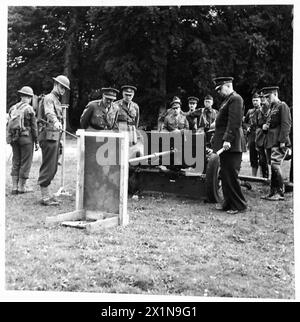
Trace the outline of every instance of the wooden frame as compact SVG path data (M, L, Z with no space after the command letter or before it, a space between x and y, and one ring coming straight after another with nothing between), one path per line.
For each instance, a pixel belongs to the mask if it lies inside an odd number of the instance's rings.
M129 223L129 217L127 211L128 183L128 172L129 140L127 131L118 133L106 131L89 131L79 130L75 133L78 137L77 142L77 153L78 157L77 166L76 195L76 209L72 212L60 214L56 216L50 216L46 218L46 224L56 223L60 223L64 226L86 229L88 231L97 231L101 229L120 225L124 226ZM90 207L88 202L89 186L89 182L85 172L86 162L89 162L85 143L90 141L89 137L95 137L97 142L98 138L115 138L119 145L119 149L115 149L119 159L119 164L114 166L117 171L117 177L120 176L119 186L115 180L114 183L119 190L114 196L119 198L118 213L105 209L100 209L96 199L96 206ZM101 187L102 183L106 187L103 182L97 182L97 187ZM99 168L99 174L101 171L101 166L98 162ZM106 169L105 174L108 174ZM92 198L95 198L95 193ZM97 168L95 172L98 173Z

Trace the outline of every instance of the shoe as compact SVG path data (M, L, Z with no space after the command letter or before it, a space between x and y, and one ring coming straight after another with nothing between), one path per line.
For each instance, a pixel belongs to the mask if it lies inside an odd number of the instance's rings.
M272 194L274 195L270 195L263 197L262 198L266 200L273 201L279 201L284 200L286 199L282 196L278 194Z
M18 194L18 190L15 190L15 189L11 191L12 196L13 195L17 195Z
M58 206L60 203L54 198L45 198L40 200L41 205L48 206Z
M239 211L238 210L234 210L230 209L232 210L227 210L226 213L228 214L232 214L230 215L235 214L239 213Z
M244 187L247 188L247 190L251 190L252 188L251 184L248 182L245 181L241 183L242 184L240 185Z
M216 210L222 211L226 211L226 210L222 204L216 204L215 207Z

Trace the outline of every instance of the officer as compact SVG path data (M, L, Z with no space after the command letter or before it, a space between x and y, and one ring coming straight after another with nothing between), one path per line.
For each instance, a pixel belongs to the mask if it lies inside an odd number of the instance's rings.
M246 128L247 139L249 154L250 163L252 170L252 176L257 176L257 174L259 163L259 157L258 152L256 148L256 141L255 143L257 124L257 119L258 111L260 108L260 104L261 102L260 97L256 92L252 97L252 102L253 108L250 108L247 112L245 116L244 121Z
M175 96L170 104L170 108L171 110L165 118L163 123L162 130L168 131L170 132L174 131L187 130L189 129L189 124L187 119L185 115L182 113L181 108L181 100L177 97Z
M262 91L270 103L270 111L268 115L266 123L264 124L262 128L266 133L266 144L267 154L270 159L271 165L271 176L270 191L268 195L261 198L273 201L284 200L284 185L281 167L282 161L284 160L287 150L290 145L291 116L289 108L285 102L280 101L278 94L279 87L275 86L262 88Z
M42 153L42 163L39 172L38 184L40 185L41 195L40 203L45 206L52 205L57 206L59 203L54 196L50 196L49 191L49 186L57 171L59 152L59 147L61 136L63 117L61 100L66 90L70 90L70 81L64 74L53 78L54 82L52 91L44 97L43 103L44 113L44 117L46 122L42 123L39 129L39 134L38 138Z
M128 85L123 85L121 88L123 99L114 102L114 106L118 108L117 123L118 129L121 131L129 131L129 140L130 146L137 144L137 133L136 131L138 127L139 123L139 105L132 101L137 90L136 86Z
M218 112L217 110L213 108L213 97L210 95L206 95L204 99L204 108L201 109L201 115L198 124L198 129L202 130L205 132L216 129L215 128L215 122Z
M189 125L189 129L193 131L196 131L197 129L197 116L191 116L192 113L196 111L198 102L199 102L199 98L195 97L196 96L192 96L188 97L188 105L189 109L187 115L186 113L186 117L188 121Z
M215 85L215 89L224 99L220 107L215 123L215 133L212 139L212 147L215 153L223 147L225 151L220 154L220 173L224 198L224 203L216 206L216 209L225 211L229 214L235 214L241 211L245 211L247 207L246 201L241 189L240 183L238 179L238 175L241 167L242 156L242 152L245 151L245 145L242 127L242 122L244 111L244 106L242 97L234 91L232 82L234 78L230 77L219 77L214 79Z
M33 191L25 187L26 181L28 179L32 163L33 153L33 148L35 143L37 148L37 126L35 114L33 107L30 105L34 94L32 88L28 86L23 86L18 92L20 95L20 101L9 109L7 124L7 143L11 144L13 156L12 159L12 170L11 168L12 184L13 184L11 193L15 195L19 193L20 194Z
M88 103L82 115L80 120L80 124L83 129L94 130L109 130L118 128L117 127L116 121L117 115L118 108L114 106L113 102L116 98L119 91L113 88L102 88L102 99L98 100L94 100Z
M269 178L269 170L267 154L265 146L266 142L266 135L262 129L263 124L267 123L266 122L269 110L269 105L266 99L260 90L260 95L261 103L259 108L257 111L257 124L255 138L255 143L258 154L259 165L261 172L261 177L265 178Z

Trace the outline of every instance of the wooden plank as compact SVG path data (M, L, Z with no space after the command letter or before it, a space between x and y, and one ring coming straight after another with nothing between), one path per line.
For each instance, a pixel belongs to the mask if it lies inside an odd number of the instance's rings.
M128 133L124 132L125 136L124 139L120 140L121 147L120 156L121 154L120 165L120 188L119 211L119 224L123 226L127 225L129 222L129 217L127 211L128 188L129 165L128 161L129 157L129 137Z
M56 216L50 216L46 217L46 224L50 223L54 223L71 220L81 220L85 218L85 210L83 209L79 210L74 210L76 211L60 214Z
M71 227L81 229L86 229L86 226L90 223L86 221L65 221L61 223L62 226Z
M119 225L119 220L118 216L114 216L116 217L109 218L102 220L96 220L98 221L88 223L85 228L89 232L97 232L102 230L103 229L115 227Z
M105 212L99 211L86 210L86 219L89 220L100 220L113 217L118 216L118 214Z
M79 129L76 133L80 134L77 140L77 153L78 157L77 166L77 173L76 194L76 210L80 210L84 208L83 206L84 194L84 170L85 162L84 164L85 156L85 148L84 131Z
M122 132L103 131L90 131L78 130L76 133L76 135L80 135L81 131L85 132L84 133L84 136L100 137L117 138L124 138L124 133Z

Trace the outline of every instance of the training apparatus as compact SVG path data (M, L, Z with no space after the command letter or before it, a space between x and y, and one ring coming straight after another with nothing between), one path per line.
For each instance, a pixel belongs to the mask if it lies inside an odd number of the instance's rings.
M46 223L60 223L65 226L85 229L88 231L97 231L103 228L113 227L119 225L126 226L129 221L127 210L128 172L128 160L129 142L128 133L124 132L119 133L108 131L89 131L79 130L75 133L78 137L77 142L78 153L76 197L76 210L72 212L46 218Z

